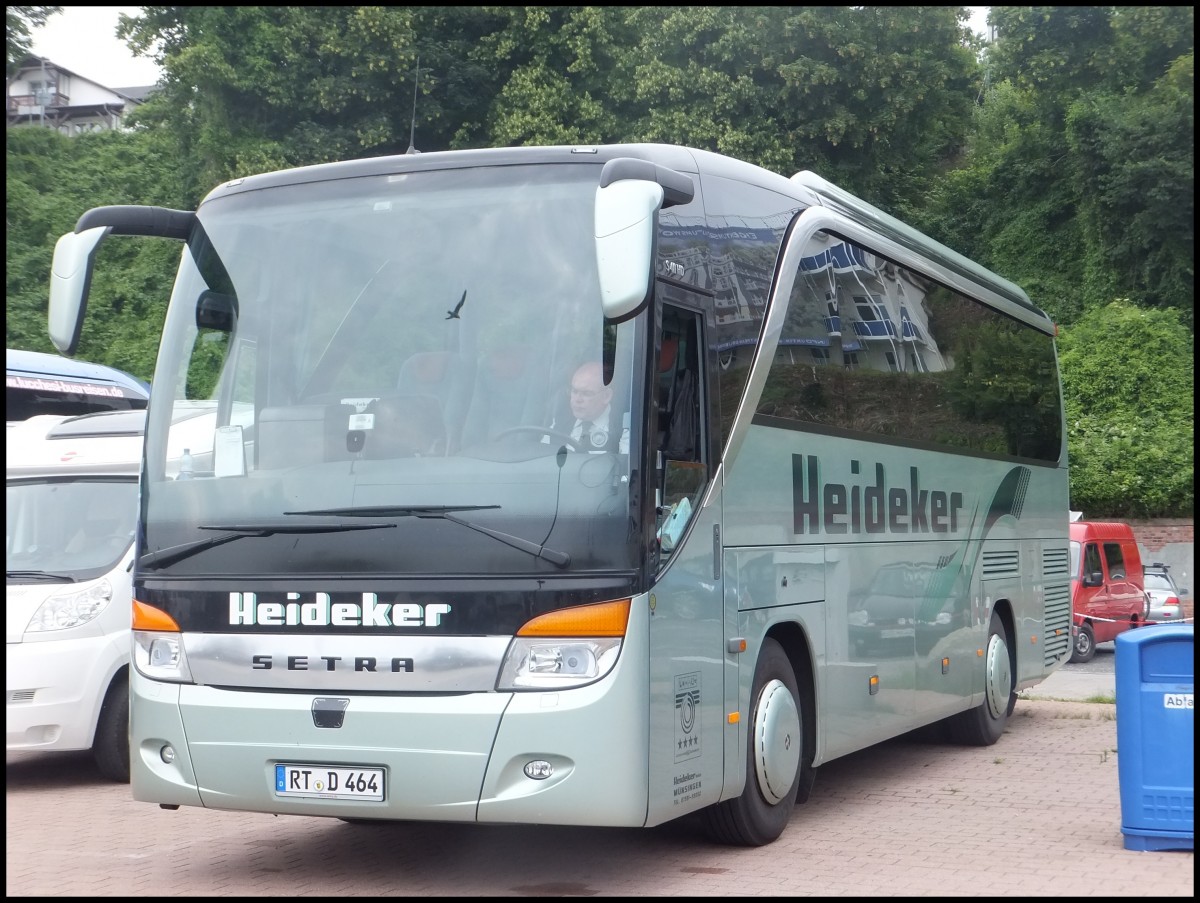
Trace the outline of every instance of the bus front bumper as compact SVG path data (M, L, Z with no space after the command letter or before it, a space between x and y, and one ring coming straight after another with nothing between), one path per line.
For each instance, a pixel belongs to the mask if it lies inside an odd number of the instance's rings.
M624 654L611 674L591 686L555 692L348 696L340 728L320 727L314 713L315 694L233 690L156 682L131 673L131 784L134 799L164 805L362 819L618 826L642 826L647 819L648 741L644 661ZM298 798L277 793L277 764L377 770L384 787L382 800Z

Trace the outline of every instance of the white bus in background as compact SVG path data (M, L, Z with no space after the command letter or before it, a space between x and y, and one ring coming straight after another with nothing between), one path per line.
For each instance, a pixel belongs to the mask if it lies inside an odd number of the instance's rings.
M145 410L149 396L149 384L120 369L104 365L41 352L6 348L6 421L9 426L39 414L70 416L108 410Z
M756 846L777 839L823 763L919 727L941 723L954 741L984 745L1000 740L1020 690L1042 681L1070 655L1067 462L1053 323L1017 286L808 172L788 178L718 154L661 144L453 151L350 161L236 179L211 191L195 212L121 206L89 210L55 248L49 333L64 354L75 349L95 247L110 233L185 242L152 385L135 575L132 794L145 802L345 819L649 826L698 812L716 841ZM188 481L171 473L172 412L202 400L218 406L214 432Z

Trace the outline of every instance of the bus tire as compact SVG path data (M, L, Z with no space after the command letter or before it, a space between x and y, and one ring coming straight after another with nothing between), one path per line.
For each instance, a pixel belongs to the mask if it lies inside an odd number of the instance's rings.
M130 778L129 725L129 691L127 674L123 670L115 676L107 692L101 707L92 748L93 757L100 774L107 779L119 783L128 783Z
M746 783L740 797L718 803L701 811L702 824L709 838L718 843L743 846L762 846L776 840L786 827L796 802L804 755L804 739L797 681L788 656L776 640L768 638L764 642L755 670L747 730Z
M1078 628L1072 648L1072 652L1069 662L1074 663L1085 663L1091 661L1095 655L1096 647L1093 629L1089 623L1084 623Z
M1004 625L997 613L992 613L984 659L984 700L980 705L951 717L948 722L950 741L963 745L986 746L995 744L1004 732L1009 717L1016 704L1015 673L1010 652L1010 645Z

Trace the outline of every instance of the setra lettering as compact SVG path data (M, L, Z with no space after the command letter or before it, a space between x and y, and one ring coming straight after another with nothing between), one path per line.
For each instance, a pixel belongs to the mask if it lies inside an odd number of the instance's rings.
M414 659L405 657L394 657L388 660L386 666L381 667L377 658L373 656L359 656L354 658L352 662L345 662L341 656L321 656L317 659L323 663L323 670L331 672L341 670L376 673L382 671L393 673L414 673ZM310 669L310 656L302 655L290 655L281 657L286 670L293 671L322 670L322 666L314 663ZM273 670L275 663L274 657L269 654L256 654L251 656L251 667L255 670Z

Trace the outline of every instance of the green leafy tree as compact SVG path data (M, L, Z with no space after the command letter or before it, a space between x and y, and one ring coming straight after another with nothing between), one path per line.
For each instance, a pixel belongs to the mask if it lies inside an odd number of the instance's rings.
M1080 100L1070 109L1067 132L1085 236L1091 295L1110 296L1137 288L1145 305L1178 308L1190 323L1193 316L1194 282L1194 55L1190 51L1174 61L1162 78L1144 93L1101 94Z
M900 215L926 190L933 175L960 151L978 81L974 39L964 25L965 10L948 7L640 7L628 15L640 40L633 51L637 64L630 83L640 110L633 134L640 139L691 144L743 158L788 176L808 168Z
M669 141L725 152L788 175L808 167L898 210L913 200L935 172L961 149L979 71L963 8L800 7L144 7L141 15L124 19L120 31L138 53L154 47L165 74L160 95L137 113L136 122L166 126L179 138L181 156L195 160L193 195L226 178L273 168L404 151L413 125L411 94L416 87L418 148L428 150L489 145Z
M988 86L975 117L963 165L937 184L913 219L927 231L1022 285L1036 302L1064 324L1117 297L1135 298L1139 304L1178 309L1190 325L1194 287L1194 41L1193 10L1181 7L995 7L990 14L1000 36L984 55Z
M7 222L6 243L6 343L10 347L53 352L46 328L50 266L57 237L73 229L79 216L95 205L137 203L179 207L181 199L176 177L177 167L168 142L158 133L93 132L68 138L52 130L32 127L9 128L6 133ZM176 243L115 237L101 245L89 303L88 321L81 337L80 358L113 365L149 380L152 375L161 328L179 254Z
M198 201L211 187L228 178L293 166L403 152L408 146L415 122L419 148L431 150L464 145L470 140L470 123L482 122L497 79L471 60L475 46L501 17L487 8L403 7L144 7L140 16L124 17L119 31L136 51L155 47L165 76L159 93L135 113L134 122L167 130L176 137L180 159L192 161L189 194Z
M1145 310L1123 299L1088 312L1060 335L1059 344L1068 431L1072 508L1098 515L1124 517L1158 517L1193 513L1194 498L1194 338L1176 310Z
M1004 6L990 8L988 23L995 27L1000 39L989 52L988 59L997 80L1009 80L1020 87L1034 90L1050 98L1064 96L1063 102L1068 104L1074 95L1102 83L1110 67L1108 55L1112 42L1112 7L1035 6L1031 7Z
M1073 322L1084 310L1082 238L1076 185L1062 178L1064 163L1070 152L1062 133L1045 122L1029 95L1007 82L991 90L974 115L973 131L963 165L947 173L929 192L923 209L913 214L915 224L954 249L981 262L1022 287L1034 301L1059 322Z
M607 143L634 140L631 127L635 112L630 84L633 78L631 51L639 37L629 24L629 8L599 7L501 7L496 29L483 40L473 56L501 81L484 120L474 134L460 133L459 140L502 146Z

